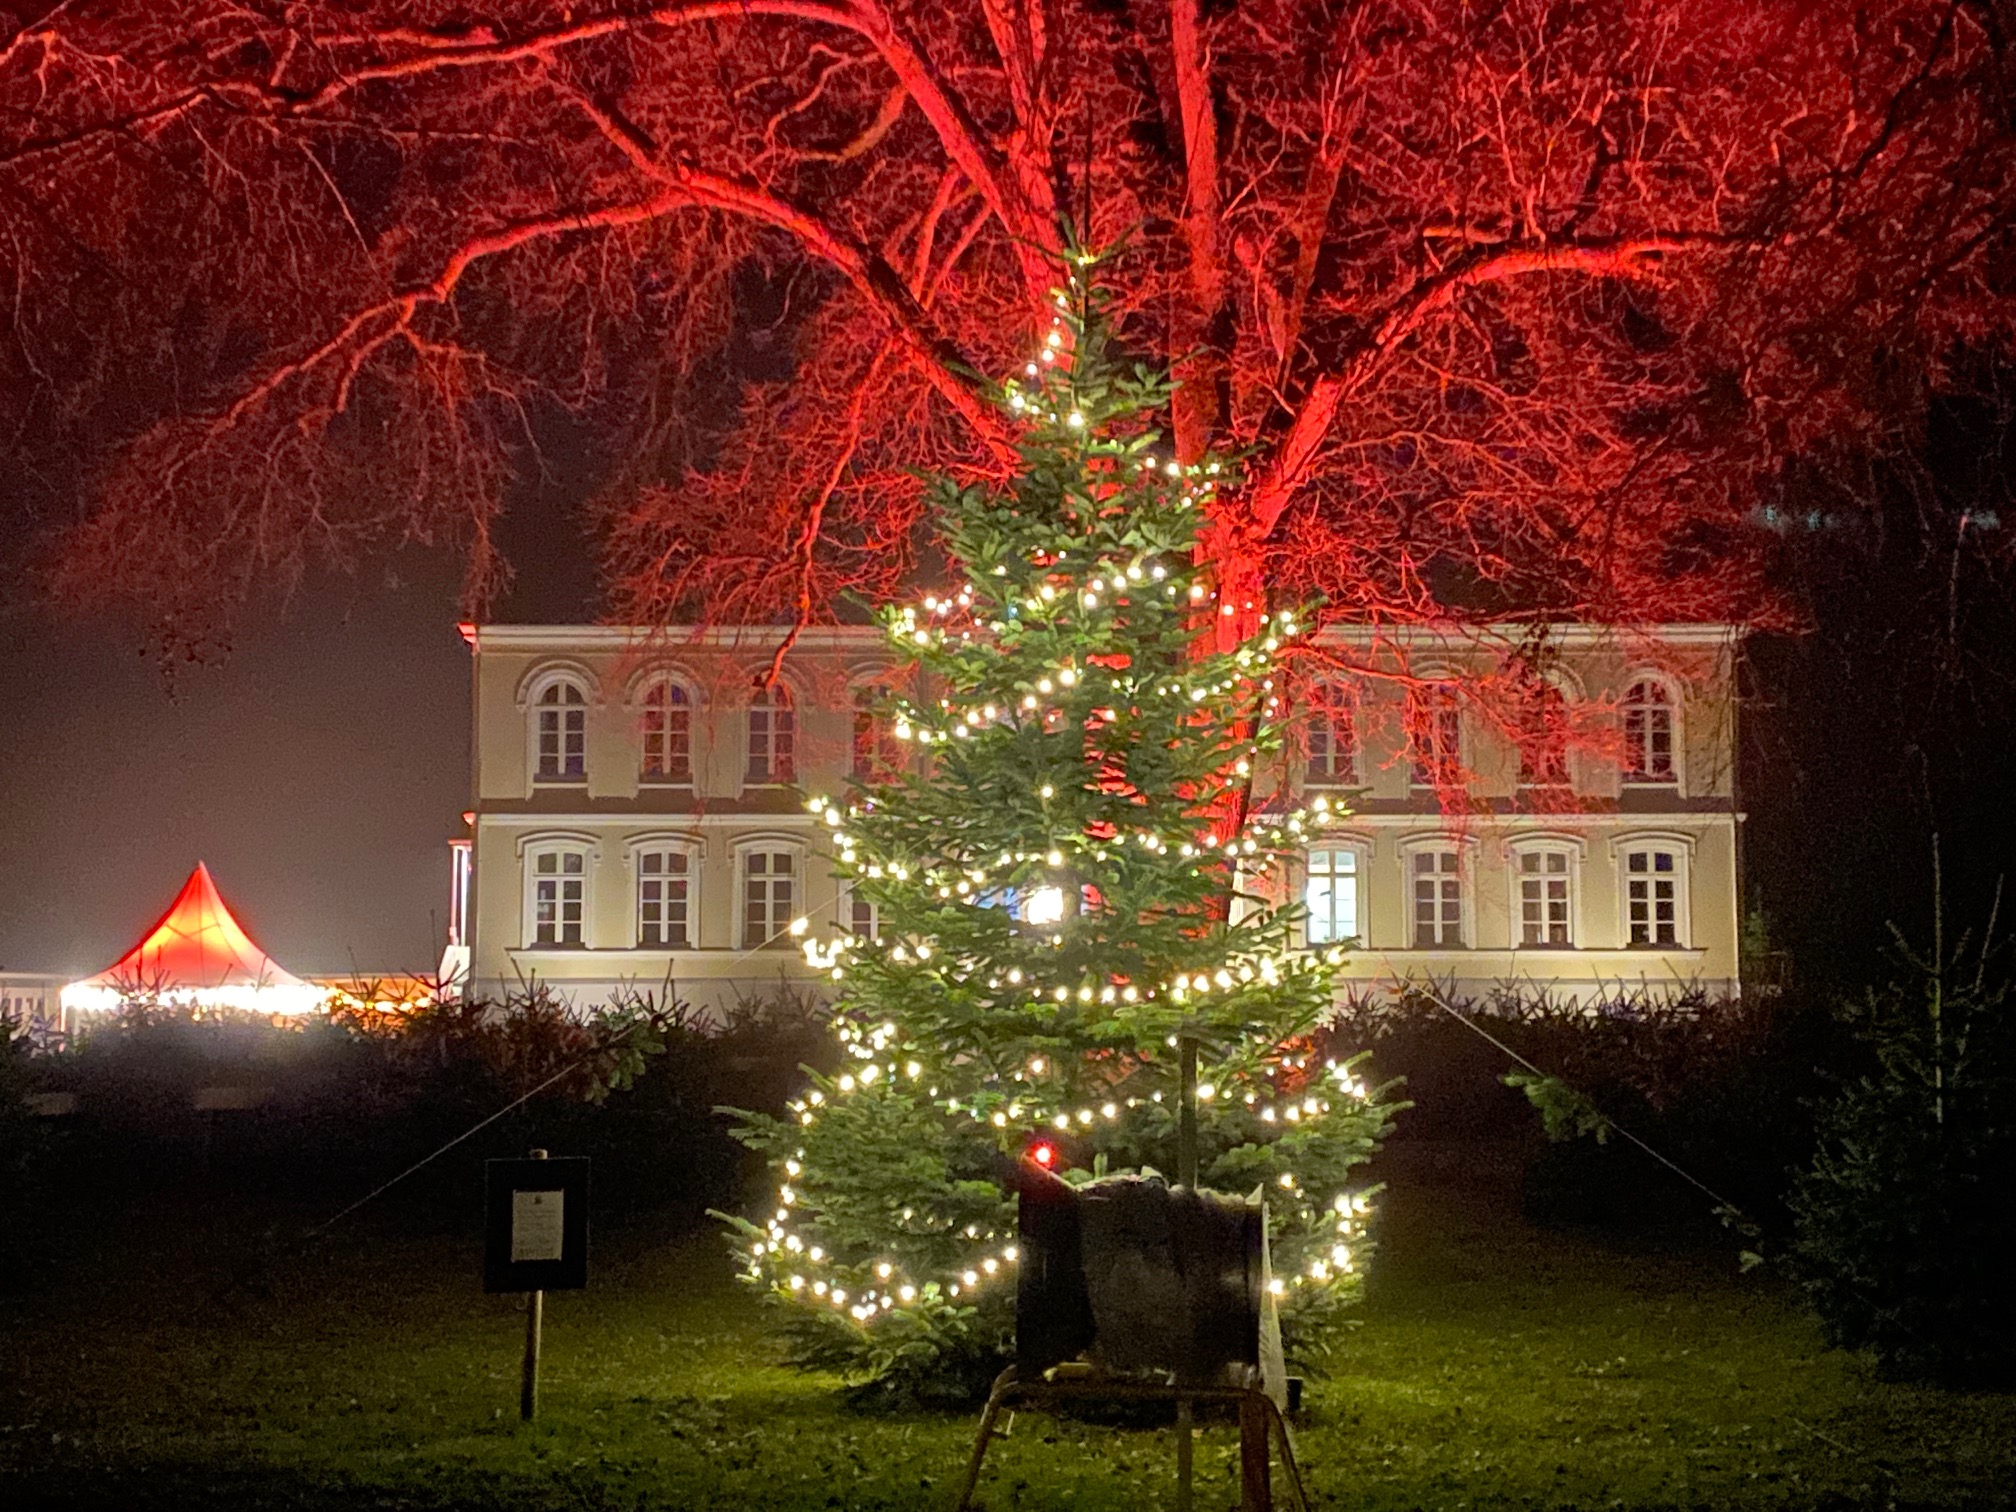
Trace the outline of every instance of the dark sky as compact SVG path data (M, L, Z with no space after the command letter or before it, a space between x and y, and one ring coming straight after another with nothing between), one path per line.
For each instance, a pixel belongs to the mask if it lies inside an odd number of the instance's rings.
M240 920L281 965L303 972L430 969L438 962L447 873L445 845L468 801L468 654L456 631L454 564L414 559L358 578L315 583L243 625L228 661L178 673L172 698L153 662L114 626L21 612L0 620L0 705L8 711L9 738L0 789L0 968L88 973L111 963L165 907L198 859L207 861Z
M469 803L469 663L457 626L460 561L411 551L310 582L287 599L253 605L236 628L228 659L178 671L171 691L130 630L25 603L0 607L0 696L6 752L0 763L0 969L87 974L111 964L160 915L200 858L249 932L284 968L310 974L434 969L441 958L448 880L447 844ZM489 618L511 622L590 619L598 592L579 505L600 477L577 429L554 419L508 495L496 537L517 575Z

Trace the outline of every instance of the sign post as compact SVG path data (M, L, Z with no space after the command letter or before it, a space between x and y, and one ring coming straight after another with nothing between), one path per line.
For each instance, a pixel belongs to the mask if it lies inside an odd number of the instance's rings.
M530 1422L535 1419L537 1409L538 1371L541 1343L544 1292L535 1290L528 1295L526 1340L521 1376L520 1411L522 1421Z
M487 1293L527 1292L528 1298L520 1403L521 1419L530 1423L536 1416L545 1291L586 1287L589 1160L582 1158L549 1159L547 1151L535 1148L525 1160L492 1160L486 1163L486 1233L484 1285Z

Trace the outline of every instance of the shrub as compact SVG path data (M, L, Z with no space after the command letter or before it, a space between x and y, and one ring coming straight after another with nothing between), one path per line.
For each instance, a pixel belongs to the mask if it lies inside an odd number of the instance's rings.
M2016 1384L2016 1292L2009 1284L2010 1253L2016 1242L2016 1031L2006 966L1983 944L1966 970L1961 955L1905 956L1914 978L1887 984L1842 1011L1842 1020L1874 1064L1866 1073L1845 1081L1819 1111L1819 1150L1791 1196L1797 1224L1795 1262L1809 1297L1833 1343L1872 1350L1883 1371L1894 1376L1959 1385Z
M352 1008L297 1021L137 1004L97 1025L60 1052L32 1056L21 1069L36 1089L73 1091L81 1104L59 1157L70 1185L82 1190L144 1189L200 1172L217 1188L299 1198L324 1208L369 1190L522 1098L526 1099L402 1183L388 1199L429 1223L466 1224L479 1204L481 1161L538 1146L594 1157L598 1215L657 1210L692 1220L707 1207L738 1204L754 1162L711 1111L722 1101L778 1110L801 1079L800 1064L831 1054L810 1004L784 994L741 1002L716 1020L639 993L584 1011L536 985L500 1001L451 1002L399 1014ZM213 1115L197 1111L191 1099L199 1087L246 1086L262 1094L256 1108Z
M1629 1145L1606 1138L1613 1124L1627 1128L1758 1221L1781 1227L1785 1187L1812 1153L1811 1101L1824 1087L1819 1068L1841 1059L1830 1014L1794 998L1712 999L1703 994L1624 993L1596 1002L1566 1003L1543 994L1507 989L1470 1001L1424 987L1351 1005L1332 1030L1338 1044L1371 1044L1385 1073L1404 1076L1414 1108L1400 1138L1484 1139L1515 1145L1534 1128L1534 1110L1549 1141L1526 1157L1522 1181L1525 1206L1539 1221L1638 1225L1706 1212L1703 1199ZM1508 1056L1507 1048L1541 1069L1537 1077Z
M42 1122L30 1111L28 1061L32 1047L25 1024L0 1016L0 1215L0 1292L24 1289L34 1284L47 1269L48 1259L40 1241L45 1228L38 1220L45 1195L49 1139Z

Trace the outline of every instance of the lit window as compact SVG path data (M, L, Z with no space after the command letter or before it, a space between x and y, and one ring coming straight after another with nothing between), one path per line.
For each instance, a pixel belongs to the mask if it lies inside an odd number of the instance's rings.
M553 847L531 852L528 897L532 922L531 943L536 946L579 947L584 943L586 888L586 857L582 850Z
M1418 948L1460 947L1464 946L1462 884L1459 854L1453 849L1417 851L1413 857L1412 891L1414 914L1414 945Z
M857 937L871 940L879 938L879 911L876 905L856 891L851 891L849 901L849 923L851 931Z
M1312 848L1306 860L1304 899L1306 909L1305 938L1310 946L1330 945L1360 938L1358 853L1354 848Z
M1519 747L1521 784L1529 786L1557 786L1567 784L1567 715L1566 700L1560 689L1548 683L1540 683L1527 690L1522 708Z
M1681 944L1681 911L1684 899L1684 856L1675 849L1660 847L1632 848L1625 853L1625 884L1627 935L1630 946L1645 947L1677 946Z
M660 679L649 685L644 698L642 779L647 782L684 785L691 783L691 702L686 688L669 679Z
M1410 752L1410 783L1417 787L1448 787L1461 782L1461 713L1455 690L1447 685L1436 685L1415 690L1409 695L1408 732Z
M654 848L639 851L636 856L638 923L638 942L641 947L674 948L681 949L690 947L691 882L689 854L680 848Z
M742 948L746 950L791 945L788 929L796 914L797 880L797 857L794 851L778 848L758 848L743 853L743 889Z
M856 781L870 785L890 783L900 775L905 765L902 744L894 738L891 724L879 707L888 694L879 687L869 686L857 689L854 698L851 755L851 772Z
M779 683L755 693L748 708L748 751L747 782L753 785L792 783L795 779L795 714L788 691Z
M561 680L547 686L539 698L536 714L536 774L538 781L573 782L582 780L585 774L585 698L580 687L571 681Z
M1352 708L1347 690L1333 683L1317 684L1313 691L1307 734L1307 760L1305 783L1313 787L1349 787L1358 785L1355 728Z
M1675 713L1671 694L1663 683L1647 678L1633 683L1622 704L1625 747L1625 780L1640 783L1673 783L1676 779L1675 756Z
M1528 947L1572 947L1572 910L1573 862L1569 853L1559 850L1527 850L1519 853L1519 893L1521 944Z

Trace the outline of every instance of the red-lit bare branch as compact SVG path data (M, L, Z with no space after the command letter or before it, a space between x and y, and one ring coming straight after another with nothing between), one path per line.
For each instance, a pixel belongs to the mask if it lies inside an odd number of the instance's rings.
M1781 470L1910 432L1915 400L2016 335L2010 266L2016 165L2003 58L1976 11L1948 0L1616 4L1158 0L1121 8L1088 0L688 0L684 3L398 0L254 8L229 0L162 0L144 7L41 6L0 39L1 447L44 520L84 521L58 548L68 593L146 600L207 577L218 613L261 580L414 536L469 544L487 584L494 512L557 404L592 438L612 613L780 615L888 591L919 558L917 466L998 475L1009 439L983 396L1029 357L1067 233L1116 248L1103 270L1126 345L1179 373L1175 448L1248 452L1255 476L1221 501L1210 544L1235 605L1315 591L1339 614L1382 625L1579 616L1620 623L1759 613L1753 511Z

